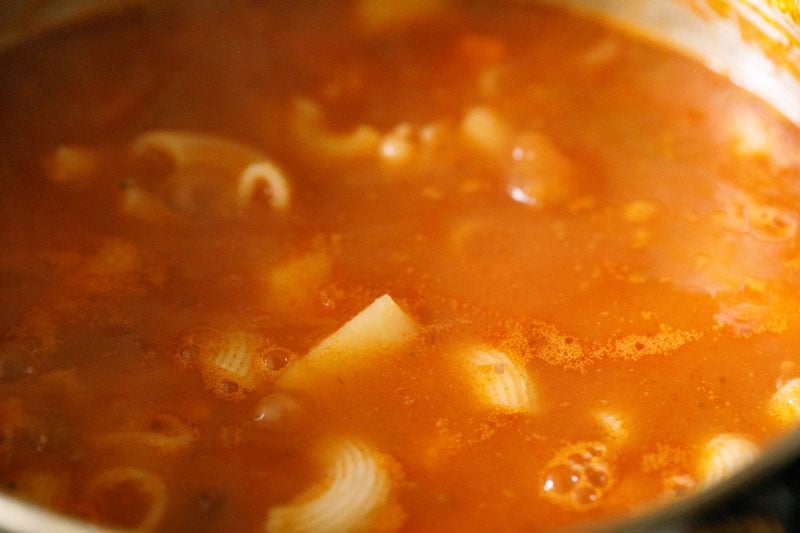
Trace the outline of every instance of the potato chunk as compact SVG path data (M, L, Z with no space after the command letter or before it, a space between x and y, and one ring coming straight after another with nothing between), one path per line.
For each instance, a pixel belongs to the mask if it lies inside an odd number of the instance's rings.
M388 294L384 294L333 333L314 347L302 358L294 362L281 374L276 382L278 386L289 388L312 388L319 378L333 378L340 379L375 361L378 357L411 341L418 334L418 325L394 301Z

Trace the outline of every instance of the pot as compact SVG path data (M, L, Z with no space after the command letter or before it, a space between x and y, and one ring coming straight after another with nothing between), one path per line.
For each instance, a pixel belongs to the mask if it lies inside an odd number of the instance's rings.
M598 17L690 55L765 101L800 127L800 8L797 3L764 0L541 0ZM683 531L699 527L723 529L732 524L758 525L793 530L800 528L800 480L800 431L785 437L753 464L708 490L663 508L622 520L593 526L594 531ZM13 53L13 49L33 39L105 18L124 16L147 6L149 0L52 0L44 3L10 2L0 12L0 53ZM0 529L10 531L82 532L102 529L62 517L7 496L0 496Z

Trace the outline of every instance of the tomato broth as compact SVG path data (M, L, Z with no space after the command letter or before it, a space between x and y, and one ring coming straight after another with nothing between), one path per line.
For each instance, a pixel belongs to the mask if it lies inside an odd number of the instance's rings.
M8 494L73 517L114 527L178 531L509 531L557 529L628 515L695 494L748 463L796 423L800 398L800 257L797 232L800 201L800 131L764 103L683 56L589 19L526 2L245 2L154 6L51 35L0 57L0 173L4 194L0 195L0 486Z

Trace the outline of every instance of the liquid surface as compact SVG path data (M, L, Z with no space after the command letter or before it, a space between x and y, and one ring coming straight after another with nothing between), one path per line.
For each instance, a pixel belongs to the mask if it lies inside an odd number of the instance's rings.
M365 0L353 3L236 3L184 10L177 4L59 34L0 58L0 181L0 484L5 492L67 514L107 525L171 531L520 531L562 528L622 516L698 492L746 464L796 423L800 398L800 258L797 233L800 201L800 133L768 108L695 63L597 23L537 6L408 1L400 8Z

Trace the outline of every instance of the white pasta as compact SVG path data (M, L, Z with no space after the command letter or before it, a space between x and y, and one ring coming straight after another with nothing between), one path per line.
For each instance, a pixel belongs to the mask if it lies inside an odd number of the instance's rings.
M146 427L136 427L117 431L102 435L97 439L100 445L113 447L117 449L122 447L129 446L137 448L148 448L163 453L173 453L186 448L196 439L194 429L182 420L174 416L166 414L162 414L147 420Z
M536 400L534 390L527 373L524 367L517 365L504 353L496 350L484 348L479 348L467 353L467 371L474 390L482 402L492 407L512 412L530 412L536 409Z
M278 378L276 382L279 386L294 388L312 388L315 380L321 377L329 378L356 370L379 358L389 350L397 348L411 341L418 333L418 325L394 301L388 294L384 294L313 348L303 357L292 363Z
M223 329L201 328L187 335L184 339L181 347L176 354L176 360L179 364L198 368L207 388L223 399L236 400L241 399L267 377L268 372L265 366L258 364L257 357L270 344L258 337L234 328Z
M204 213L222 217L240 212L249 205L256 195L263 187L268 204L279 211L289 208L291 196L290 185L283 171L259 151L241 143L211 135L169 130L158 130L143 134L133 142L133 151L142 157L152 153L160 153L168 157L174 168L165 181L160 192L166 195L166 199L150 195L134 186L125 191L123 208L145 218L157 218L157 222L164 219L162 211L171 209L184 214Z
M472 145L494 155L500 156L505 148L509 147L509 130L505 122L490 107L478 106L470 109L462 119L461 128L461 135Z
M387 467L389 459L361 442L347 440L333 444L325 450L326 473L324 479L287 505L271 508L264 528L270 533L338 533L352 531L394 531L401 525L402 515L393 509L390 499L392 488L391 470Z
M257 186L265 184L269 191L269 202L271 206L280 209L285 209L289 206L290 196L290 189L286 178L281 170L271 162L262 160L252 163L245 168L240 177L237 192L240 205L245 205L250 202Z
M154 130L141 135L134 140L133 147L134 152L141 155L145 155L150 152L159 152L169 157L176 169L183 169L191 167L203 167L237 171L249 164L262 158L262 154L244 144L216 136L176 130Z
M87 494L98 502L105 502L107 506L111 501L124 502L130 497L146 504L146 510L135 524L125 524L126 527L139 530L149 530L154 528L161 520L166 509L167 493L166 487L160 476L148 471L132 466L121 466L105 470L93 478L87 486ZM127 497L109 501L108 495L114 495L118 498L120 490L125 491ZM114 512L119 515L119 510Z
M743 436L732 434L720 434L707 443L703 451L703 455L700 462L701 485L706 486L711 486L730 476L743 468L756 459L759 454L759 449L755 444Z
M207 382L219 396L234 398L239 396L242 392L252 389L255 384L257 371L254 359L254 341L247 335L238 331L228 331L221 336L220 342L214 345L204 357L200 359L200 370Z
M409 124L405 123L401 123L383 137L379 150L380 155L382 160L391 164L399 164L408 162L414 156L416 149L416 144L412 139L413 127Z
M371 126L363 125L346 134L338 134L330 131L324 126L322 112L318 104L308 99L299 99L295 101L291 124L295 138L306 147L324 156L338 158L348 158L364 156L370 156L376 154L381 140L379 132Z
M138 186L131 184L123 189L120 209L123 213L144 222L153 223L175 223L180 220L176 213L172 211L155 195Z
M794 378L782 384L773 395L769 402L768 409L770 414L779 421L784 424L789 425L797 423L800 419L800 378Z

